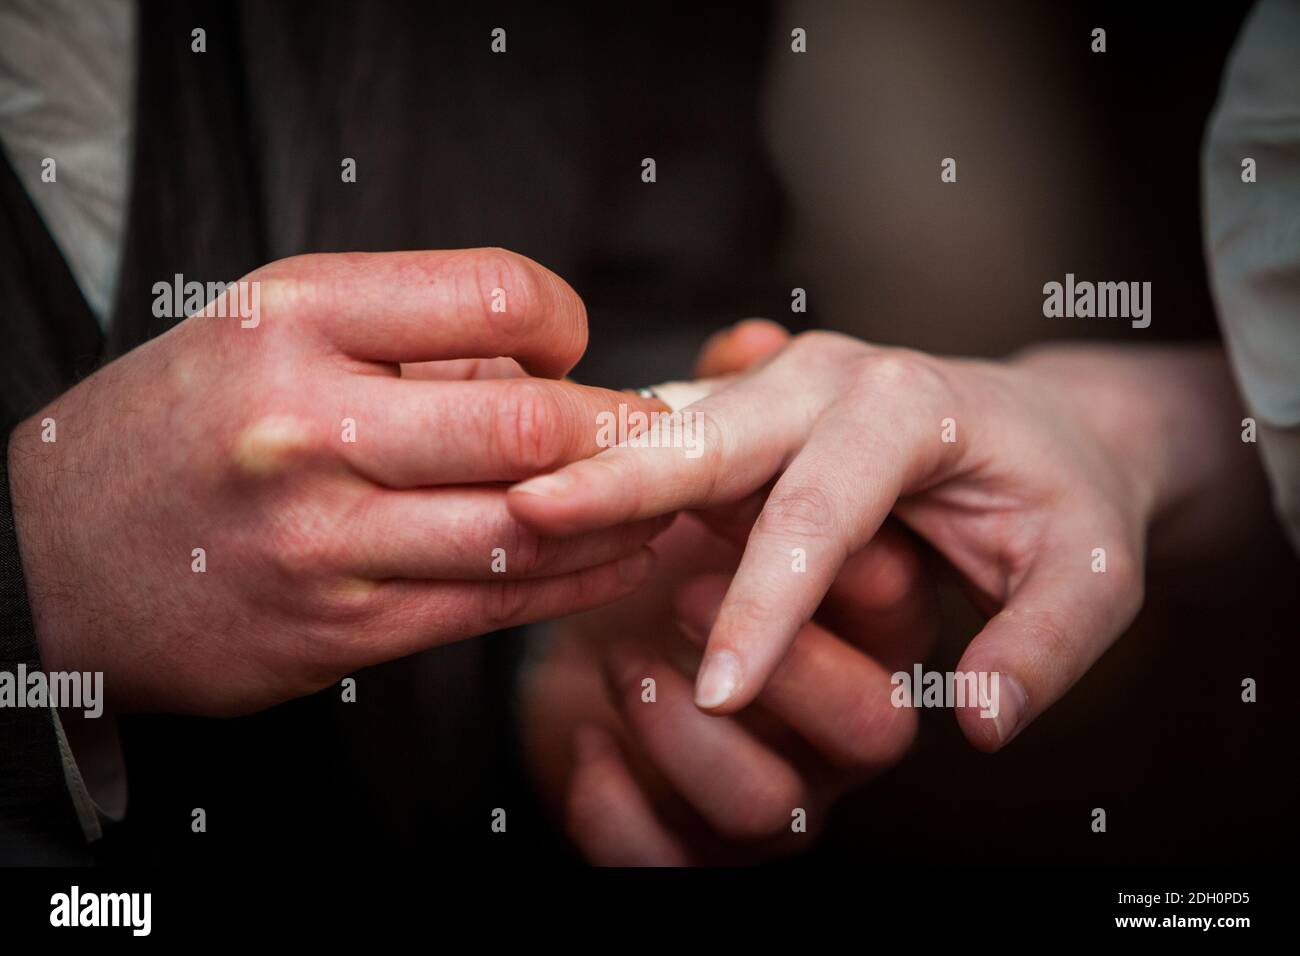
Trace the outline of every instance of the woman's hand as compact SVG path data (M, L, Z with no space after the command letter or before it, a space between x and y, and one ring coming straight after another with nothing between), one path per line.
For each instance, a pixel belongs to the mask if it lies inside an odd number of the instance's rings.
M1205 497L1199 492L1221 473L1221 454L1185 423L1223 429L1237 413L1221 356L1208 351L1062 347L1003 363L944 359L900 349L875 347L835 333L802 334L763 363L683 411L703 426L703 455L688 458L681 449L621 446L512 488L509 509L523 523L545 534L576 534L684 509L704 509L711 522L725 515L745 526L756 515L739 567L713 624L695 688L696 705L715 714L735 714L767 686L848 559L873 540L891 512L946 557L991 618L966 649L958 670L1000 674L998 716L982 720L977 702L957 711L971 743L985 750L999 749L1068 689L1131 621L1143 600L1143 567L1148 529L1157 515Z
M891 522L840 570L813 622L805 625L755 705L739 716L704 715L693 705L690 679L742 552L753 514L721 508L706 514L712 528L695 516L682 516L654 542L656 571L643 587L613 606L557 622L537 664L525 673L523 726L534 771L567 832L590 861L600 864L670 864L753 860L802 850L824 822L825 810L842 792L885 770L904 755L917 731L914 711L893 707L889 673L903 662L924 656L937 634L937 613L924 565L910 538ZM713 338L702 351L696 374L712 377L736 374L785 346L790 336L774 323L750 321Z
M737 716L703 714L692 702L691 678L742 548L690 516L683 516L653 544L660 557L655 575L641 589L615 605L557 623L538 662L525 673L522 727L535 774L566 831L589 861L597 864L667 865L753 861L803 850L825 822L827 807L847 789L883 771L902 757L916 734L915 711L892 706L891 664L872 655L877 647L925 653L917 644L934 638L935 622L918 558L906 536L888 526L871 547L848 562L830 591L817 621L805 625L754 706Z

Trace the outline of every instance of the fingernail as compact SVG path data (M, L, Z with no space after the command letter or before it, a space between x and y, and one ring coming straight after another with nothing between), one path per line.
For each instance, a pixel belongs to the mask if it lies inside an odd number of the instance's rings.
M621 581L627 585L637 584L647 576L655 560L655 553L651 548L643 546L634 554L620 561L618 565L618 571Z
M702 709L714 709L724 704L733 697L739 687L741 678L741 667L740 660L734 652L727 650L720 650L706 656L696 684L695 704Z
M1021 684L1008 674L999 674L1000 698L998 702L998 712L994 720L1000 746L1004 746L1018 733L1027 703L1027 695Z
M545 497L561 497L569 492L573 484L572 477L562 472L536 477L515 486L511 490Z

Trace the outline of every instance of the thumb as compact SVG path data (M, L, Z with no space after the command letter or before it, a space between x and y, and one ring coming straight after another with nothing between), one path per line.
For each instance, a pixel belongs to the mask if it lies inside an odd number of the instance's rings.
M1130 624L1142 603L1141 559L1127 557L1138 552L1115 547L1106 573L1097 573L1089 565L1089 550L1075 540L1044 555L1005 605L972 641L958 665L958 672L987 688L987 699L970 702L956 710L959 724L972 746L989 753L1000 749L1066 693Z

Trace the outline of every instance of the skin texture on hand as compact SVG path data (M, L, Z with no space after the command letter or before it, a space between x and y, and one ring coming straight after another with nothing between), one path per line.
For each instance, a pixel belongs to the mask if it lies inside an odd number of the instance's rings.
M740 555L740 546L686 514L653 543L661 557L650 580L635 593L610 606L556 623L542 656L524 681L521 728L540 788L571 838L591 863L606 865L670 865L756 861L807 849L825 822L827 809L843 792L883 772L904 756L916 733L916 711L891 705L890 665L873 656L877 647L932 641L936 628L921 566L906 538L892 531L846 566L815 622L805 625L756 703L738 715L718 717L694 706L691 677ZM833 621L853 622L840 631L831 631Z
M696 687L696 704L717 714L733 714L758 697L849 558L871 543L890 514L930 544L954 568L989 621L966 650L957 670L1000 674L1000 704L996 718L981 717L979 706L958 707L958 720L971 743L984 750L998 750L1069 688L1131 621L1141 604L1148 530L1177 504L1214 499L1206 490L1230 483L1232 470L1219 448L1232 443L1188 438L1184 422L1226 427L1236 408L1221 356L1188 350L1105 350L1065 348L1042 350L1011 362L953 360L871 345L829 332L798 336L761 364L685 411L704 416L704 453L692 459L671 448L618 447L510 491L511 512L538 531L575 534L681 509L748 509L754 520L739 567L711 631ZM793 558L806 555L806 571L797 572Z
M586 316L581 301L563 281L532 261L503 250L305 256L275 262L243 278L260 284L260 319L253 328L217 315L215 304L89 377L14 430L8 453L16 526L43 664L47 669L104 671L108 700L115 709L239 714L318 689L354 669L487 631L589 608L625 595L648 573L654 555L643 545L666 523L658 518L575 536L537 536L508 515L502 484L596 453L596 417L623 404L648 412L663 407L632 396L558 381L586 348ZM46 418L57 423L55 442L40 439Z
M901 662L925 656L937 633L937 611L927 573L915 547L892 522L844 565L811 623L805 624L757 702L739 715L720 717L702 713L693 703L691 679L743 549L759 499L683 517L653 543L661 557L652 576L638 591L613 605L558 622L523 685L522 730L541 790L572 839L590 861L599 864L669 865L755 861L806 849L825 822L826 810L841 793L885 770L905 754L916 732L915 711L893 707L889 675ZM789 335L771 323L751 321L712 339L703 350L698 373L723 376L735 373L783 347Z

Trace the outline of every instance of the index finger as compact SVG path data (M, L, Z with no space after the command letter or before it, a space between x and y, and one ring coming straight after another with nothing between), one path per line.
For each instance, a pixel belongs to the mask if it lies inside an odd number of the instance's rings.
M506 502L517 519L541 532L554 535L578 534L642 517L653 517L679 510L707 508L740 500L771 479L805 440L812 421L832 396L835 385L830 376L810 378L804 374L798 355L787 352L754 376L741 379L670 415L658 418L646 433L649 442L630 442L511 488Z
M761 704L789 725L835 766L871 771L880 770L898 761L914 739L917 724L914 711L894 706L891 670L815 622L802 626L788 654L776 668L759 698ZM728 586L726 575L706 575L691 579L678 591L674 603L680 629L697 645L703 646L714 623Z
M714 713L732 713L750 703L766 683L803 627L821 604L845 561L873 538L904 489L914 485L919 475L936 472L948 446L927 440L925 423L933 419L924 406L924 395L879 395L871 402L866 396L850 395L838 414L828 413L774 487L750 533L743 556L712 631L698 677L696 704Z
M359 360L394 363L411 363L451 359L513 357L531 374L559 378L575 365L588 343L584 303L563 279L528 258L500 248L476 249L304 255L274 262L250 275L247 281L259 283L260 307L272 323L278 315L305 320L337 350Z

